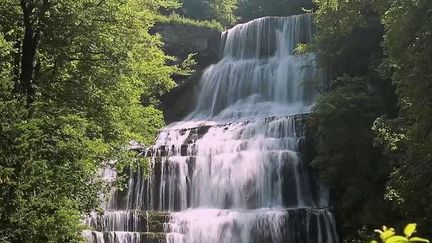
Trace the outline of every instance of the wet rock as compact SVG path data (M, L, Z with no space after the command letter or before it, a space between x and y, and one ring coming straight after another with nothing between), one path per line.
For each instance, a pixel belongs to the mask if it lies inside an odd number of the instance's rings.
M142 233L140 236L140 243L165 243L166 241L166 234L162 233Z
M86 220L86 224L93 230L97 232L131 232L164 233L164 224L168 222L169 218L169 214L166 212L153 211L133 210L110 210L98 215L93 215Z

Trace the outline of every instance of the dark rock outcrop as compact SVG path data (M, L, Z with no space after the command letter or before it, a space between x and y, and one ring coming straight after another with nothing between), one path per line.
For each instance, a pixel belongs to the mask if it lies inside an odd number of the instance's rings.
M164 45L163 50L169 55L176 57L180 62L186 58L191 53L196 53L195 59L198 63L198 69L202 69L218 60L220 49L220 40L221 33L214 29L182 24L157 24L152 30L152 32L161 34Z
M162 37L164 44L163 48L166 54L178 58L173 64L179 64L187 58L189 54L196 53L194 58L198 64L194 68L196 71L189 77L177 76L173 77L178 86L168 93L161 97L161 103L159 108L163 110L165 115L165 119L167 123L180 120L194 108L191 104L196 104L195 100L197 95L200 77L205 68L219 60L221 36L220 32L214 29L182 24L158 24L152 30L153 33L159 33Z
M177 82L178 86L169 92L164 95L160 98L161 102L159 108L164 112L164 116L166 124L181 120L195 108L193 104L196 104L196 100L198 95L199 89L199 83L203 70L196 69L197 71L193 74L186 78L182 77L182 79L177 78Z

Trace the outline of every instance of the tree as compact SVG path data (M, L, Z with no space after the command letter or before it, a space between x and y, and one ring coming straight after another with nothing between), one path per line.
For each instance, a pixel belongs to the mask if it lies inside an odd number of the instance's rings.
M383 39L384 29L380 21L380 14L369 1L358 0L350 1L340 1L335 5L331 0L315 1L318 7L315 20L318 29L316 39L313 45L314 50L319 54L320 64L326 71L329 80L324 86L323 96L318 100L312 116L312 122L315 133L317 155L311 164L317 171L321 179L334 192L336 204L336 215L341 228L342 237L347 240L358 238L357 231L364 226L372 228L378 226L383 219L386 223L391 223L399 217L399 213L391 213L391 203L385 200L384 196L388 179L393 164L382 145L377 144L375 134L372 128L375 121L378 117L396 118L397 114L396 98L392 80L379 72L384 54L381 45Z
M378 114L385 114L385 101L379 86L375 84L376 80L366 76L362 77L356 77L342 76L332 83L332 92L321 97L318 101L311 118L311 123L316 139L316 149L317 155L311 164L319 173L321 181L330 187L336 199L336 209L338 221L345 239L349 239L359 229L365 225L372 227L381 220L388 220L389 203L384 201L384 196L385 187L390 170L390 166L380 147L374 146L374 135L370 130Z
M103 161L117 160L116 166L120 168L128 162L127 142L134 140L146 145L151 143L155 133L163 124L162 114L151 103L145 107L140 104L142 96L155 103L160 95L175 86L170 76L181 71L178 67L166 65L167 56L160 50L161 44L159 37L148 33L160 8L175 6L171 1L128 0L124 1L74 0L26 0L16 1L0 0L0 164L0 242L77 242L80 238L82 227L79 222L85 214L100 205L100 195L108 185L99 175L100 168L109 165Z
M432 225L432 195L430 191L432 187L432 159L430 151L432 151L432 99L430 95L432 91L431 81L432 75L432 4L428 0L412 1L399 1L385 1L386 11L383 11L382 19L386 29L384 40L384 46L388 57L383 64L387 75L391 76L395 83L397 88L398 99L401 110L397 120L398 126L395 132L402 135L403 140L397 147L397 152L402 155L394 169L389 185L401 200L394 202L406 218L419 222L424 227ZM395 122L394 119L387 122Z
M314 6L311 0L239 0L239 6L237 14L241 19L243 21L248 21L257 18L267 16L286 16L305 13L303 9L312 9Z
M238 4L237 0L183 0L183 8L186 16L194 19L207 20L215 20L221 23L223 26L228 27L232 26L237 21L237 17L235 14Z
M385 161L379 163L390 165L389 177L385 181L385 190L382 196L391 204L390 208L407 220L416 221L423 227L432 224L432 209L430 205L432 197L429 189L432 187L432 162L430 154L432 147L431 131L432 127L431 91L432 63L432 20L431 16L432 8L430 1L379 0L372 3L359 0L349 1L317 0L319 8L316 18L317 24L320 29L315 47L321 55L322 64L331 72L333 78L348 70L353 75L366 74L364 67L380 74L382 80L391 80L396 91L394 96L385 91L382 102L389 105L381 114L375 113L377 117L372 127L374 143L382 148L381 153ZM354 57L349 50L355 50L364 54L371 53L361 48L356 48L346 45L347 41L353 43L381 43L384 50L377 52L369 59ZM325 157L326 152L320 151L321 154L315 162L317 166L325 166L319 168L320 174L326 178L326 172L342 171L344 167L333 162L331 158ZM326 120L325 112L331 103L330 97L339 96L346 97L349 92L329 89L333 92L318 102L316 115L322 120ZM379 40L370 35L371 31L363 32L367 39L361 41L353 34L369 26L373 19L379 19L384 27L374 28L382 31ZM318 147L328 148L333 142L325 139L324 133L318 132ZM339 127L335 125L328 133L339 131ZM335 150L344 156L348 155L348 151ZM390 91L394 91L388 83L384 86ZM324 130L327 125L316 125ZM372 100L363 102L369 105ZM354 112L350 107L347 112ZM370 135L370 130L363 131ZM368 77L371 71L366 71ZM359 117L358 124L362 121ZM329 178L336 177L332 174Z

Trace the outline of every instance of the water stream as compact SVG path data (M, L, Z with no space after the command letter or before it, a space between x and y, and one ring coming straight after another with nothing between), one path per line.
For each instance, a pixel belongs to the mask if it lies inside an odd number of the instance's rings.
M266 17L236 26L223 34L222 59L204 72L201 82L201 90L195 110L182 121L168 126L160 132L156 144L144 152L151 160L151 173L147 179L141 171L130 173L127 191L114 193L104 215L95 215L87 220L88 224L106 233L86 232L90 242L129 242L210 243L338 243L333 214L329 210L328 191L317 182L304 163L302 149L305 139L305 121L317 95L311 81L321 78L316 66L316 57L312 54L298 56L293 53L298 43L311 43L313 32L311 14L288 17ZM139 233L152 231L151 218L147 212L163 211L170 212L164 225L164 237L152 242Z

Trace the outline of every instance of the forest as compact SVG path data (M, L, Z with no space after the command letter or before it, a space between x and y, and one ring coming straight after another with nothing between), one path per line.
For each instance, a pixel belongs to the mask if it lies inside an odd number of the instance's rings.
M317 176L330 190L340 238L345 242L370 242L375 235L374 230L384 225L394 226L399 233L407 223L417 223L420 235L432 239L432 1L426 0L147 0L0 0L0 242L82 242L83 216L100 209L103 195L114 186L125 185L125 178L107 182L99 176L103 168L112 167L120 171L127 167L142 166L148 169L148 160L129 150L131 140L146 146L153 145L157 131L166 125L160 108L162 96L177 86L176 77L186 77L194 73L196 66L192 56L179 62L163 51L164 44L160 35L150 30L160 22L174 22L206 27L220 31L263 16L285 16L308 13L313 14L314 38L310 44L300 44L295 50L300 53L317 53L319 66L325 74L325 80L313 81L320 95L308 120L313 137L309 145L314 152L309 165Z

